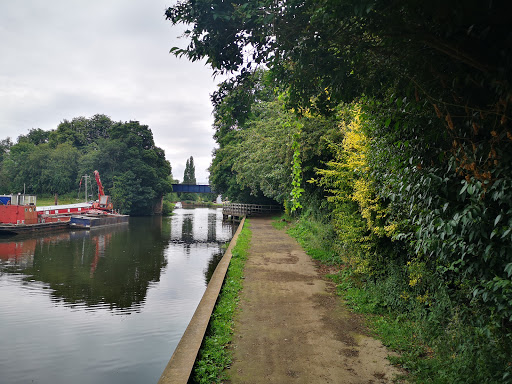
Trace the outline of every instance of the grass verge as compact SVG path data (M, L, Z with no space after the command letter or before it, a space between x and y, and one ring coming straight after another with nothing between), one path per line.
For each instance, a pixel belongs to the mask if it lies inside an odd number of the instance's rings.
M446 384L491 383L512 383L512 375L507 374L512 366L508 349L510 344L494 339L485 333L485 328L469 324L455 314L446 323L446 312L451 308L444 302L440 292L435 297L438 301L426 310L416 305L409 308L401 308L395 299L401 295L397 290L401 283L402 275L390 273L386 278L363 279L342 263L341 257L333 250L337 249L335 240L331 235L331 225L303 218L293 222L286 231L298 241L306 252L313 258L325 264L337 266L337 272L327 276L336 284L338 293L352 310L365 316L367 324L374 336L382 341L385 346L399 353L397 357L390 357L391 362L405 369L408 374L396 379L401 382Z
M76 195L72 196L68 195L63 195L58 197L58 204L61 205L80 203L81 203L85 202L83 198L77 198ZM44 195L40 196L37 196L37 206L47 206L54 205L55 201L55 197L53 196Z
M223 371L231 364L232 358L231 354L227 348L232 339L235 312L239 301L239 293L242 288L243 275L244 267L250 245L251 234L250 227L250 222L246 219L244 227L240 233L236 244L232 251L232 258L226 276L225 280L208 326L207 332L194 366L192 378L189 382L203 384L219 383L225 379Z

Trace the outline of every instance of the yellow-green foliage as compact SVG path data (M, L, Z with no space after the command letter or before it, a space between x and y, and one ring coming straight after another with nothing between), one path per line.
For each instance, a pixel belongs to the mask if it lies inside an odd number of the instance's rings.
M344 138L342 146L344 152L347 153L346 159L347 159L346 165L353 175L353 191L349 198L358 203L361 215L366 222L367 229L377 236L391 236L397 225L383 225L387 210L381 203L379 196L375 193L374 182L370 175L370 170L367 159L370 148L370 141L363 131L364 120L360 108L356 106L354 109L355 116L349 124L343 123L340 126L344 134Z
M334 159L326 164L327 168L316 171L321 178L316 181L330 194L327 198L334 206L334 213L333 222L342 243L351 251L343 256L359 273L371 273L370 256L374 251L375 239L386 236L390 237L396 229L396 225L386 225L385 221L387 210L375 190L368 159L370 148L370 140L365 133L365 126L366 122L359 106L354 105L341 113L339 126L344 138L342 143L331 143L331 147L334 153ZM360 252L354 252L354 248L349 244L358 244L357 248Z

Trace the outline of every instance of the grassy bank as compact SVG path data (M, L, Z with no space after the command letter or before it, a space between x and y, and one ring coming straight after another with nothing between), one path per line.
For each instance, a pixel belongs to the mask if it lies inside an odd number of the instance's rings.
M58 197L58 204L61 205L80 203L84 202L83 196L82 198L77 198L76 194L73 194L73 196L69 195L63 195ZM45 206L54 205L55 203L55 197L52 195L39 195L41 196L37 196L37 206Z
M336 272L328 276L337 284L337 292L353 311L364 314L368 325L375 337L379 338L387 347L399 353L399 357L390 358L391 362L407 370L408 374L401 378L408 382L422 383L508 383L512 379L507 373L511 364L507 344L485 333L483 327L478 327L460 315L460 310L452 304L443 287L439 287L438 292L432 292L428 302L422 302L415 297L406 297L407 280L391 260L388 275L371 278L361 276L342 263L342 257L332 250L338 249L329 224L316 221L309 217L290 222L287 228L288 233L296 239L311 257L329 265L337 265ZM282 219L276 223L276 227L283 227Z
M244 226L232 251L232 258L226 276L224 283L211 318L206 335L194 366L191 382L203 384L220 383L223 379L223 371L231 364L231 355L227 347L231 341L234 322L233 318L236 310L239 298L238 296L239 292L242 288L243 272L250 244L251 234L249 220L246 220Z

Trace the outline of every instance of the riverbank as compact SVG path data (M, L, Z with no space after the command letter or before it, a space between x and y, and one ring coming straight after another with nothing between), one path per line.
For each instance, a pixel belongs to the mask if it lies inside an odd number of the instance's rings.
M324 278L325 271L321 270L318 266L286 232L273 227L271 218L251 218L252 238L245 267L243 285L231 343L229 348L233 356L231 364L223 375L229 379L210 380L204 382L245 383L284 383L293 381L299 383L352 383L363 382L388 383L400 372L390 365L386 358L389 353L380 342L370 337L360 317L348 311L335 294L335 286Z
M231 320L234 309L233 301L242 287L239 283L243 268L237 255L242 244L248 245L247 229L241 234L244 226L245 218L240 224L222 258L215 269L204 294L187 328L159 380L158 384L185 383L189 382L189 378L193 375L192 371L195 365L197 370L204 369L204 365L211 365L205 353L210 353L217 347L210 345L201 351L198 362L195 361L202 344L207 345L209 337L205 335L208 328L215 331L216 320L221 319L224 334L230 334L229 330L224 327ZM224 362L218 352L215 361L215 370L224 368ZM230 292L225 300L230 308L228 312L224 307L222 297L226 297L226 291ZM227 340L221 341L221 354ZM233 287L233 280L236 280L236 287ZM201 361L206 359L206 363L202 364ZM235 273L237 278L232 278ZM211 315L215 309L215 314Z

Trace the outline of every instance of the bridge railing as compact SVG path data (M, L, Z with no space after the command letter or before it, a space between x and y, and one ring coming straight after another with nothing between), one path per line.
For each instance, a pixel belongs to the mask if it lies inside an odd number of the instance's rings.
M236 217L265 215L280 211L281 207L277 205L268 205L250 204L231 203L223 205L223 216L236 216Z
M216 192L212 191L210 185L204 184L172 184L173 190L173 192L194 193L214 193Z

